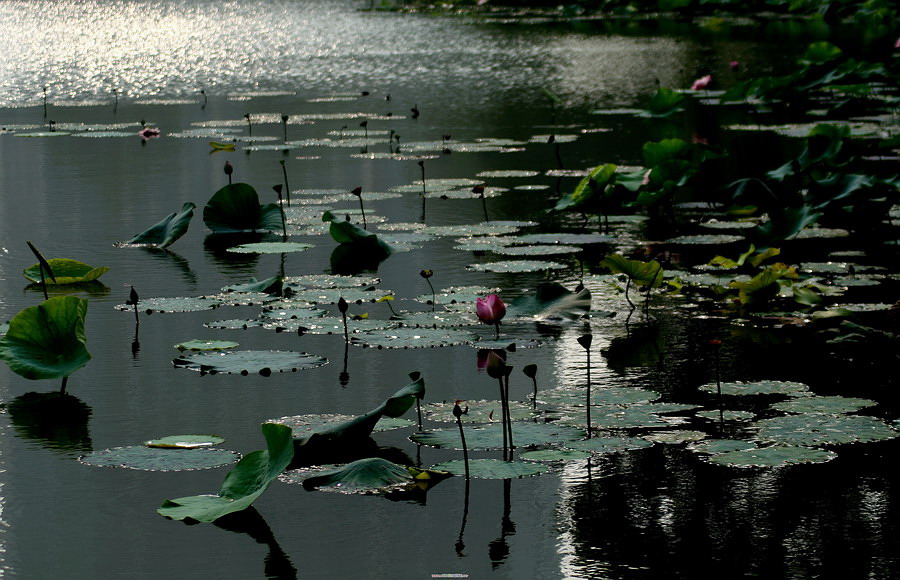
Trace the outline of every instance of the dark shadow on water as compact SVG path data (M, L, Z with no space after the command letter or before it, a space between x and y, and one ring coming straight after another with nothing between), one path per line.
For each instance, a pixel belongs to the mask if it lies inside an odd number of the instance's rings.
M144 246L142 249L158 261L170 264L180 271L182 280L196 286L197 280L197 274L192 270L188 260L176 253L170 250Z
M278 543L268 524L255 508L251 507L245 510L226 515L216 520L213 524L218 527L235 533L246 534L258 543L266 545L269 551L264 560L264 577L270 579L292 579L297 578L297 570L290 558L283 550Z
M93 451L88 425L92 411L90 407L76 397L67 393L54 392L44 393L30 392L15 398L4 406L18 436L41 443L45 447L51 450L75 454L81 454Z

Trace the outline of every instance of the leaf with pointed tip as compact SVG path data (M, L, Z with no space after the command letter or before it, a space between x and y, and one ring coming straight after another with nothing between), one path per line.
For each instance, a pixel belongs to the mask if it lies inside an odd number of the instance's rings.
M227 185L217 191L207 203L203 211L203 221L212 230L218 233L260 231L280 231L282 227L282 211L278 205L273 203L261 205L256 190L247 183L237 183Z
M150 244L162 249L171 245L185 234L193 217L193 211L196 206L193 202L185 202L179 212L173 213L168 216L158 223L130 239L128 244Z
M609 254L600 264L607 268L612 272L625 274L633 283L639 286L649 286L653 288L659 287L662 283L663 277L663 269L660 263L655 260L645 262L638 260L633 260L626 258L620 254Z

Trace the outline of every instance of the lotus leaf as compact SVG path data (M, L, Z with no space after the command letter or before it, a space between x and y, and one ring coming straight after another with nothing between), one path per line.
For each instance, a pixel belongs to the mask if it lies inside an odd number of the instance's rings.
M214 340L200 340L196 339L176 344L174 348L180 351L189 350L195 351L216 350L220 350L236 348L240 344L232 341Z
M711 463L727 466L742 468L781 467L794 464L823 463L831 460L838 456L835 452L825 450L786 445L730 451L711 455L707 460Z
M273 203L261 205L256 190L246 182L226 185L215 193L204 208L203 213L204 222L213 232L220 233L256 231L281 231L283 214L279 206Z
M285 280L289 285L298 285L318 289L341 288L351 288L375 286L381 282L381 278L370 276L352 276L326 275L308 275L287 277Z
M471 477L485 479L509 479L539 475L550 470L547 466L532 462L505 461L494 459L475 459L468 461L468 468ZM441 470L460 476L466 474L466 463L461 460L453 460L432 466L432 469Z
M340 220L331 211L326 211L322 217L322 222L330 222L329 231L333 239L340 244L351 244L358 247L360 252L370 254L374 253L386 256L394 252L392 247L382 240L375 234L357 226L348 221Z
M269 420L268 422L283 424L291 427L295 438L302 438L310 435L315 432L353 420L355 417L350 415L334 414L318 414L316 415L302 415L283 417ZM416 423L407 419L386 417L382 416L372 431L386 431L408 427Z
M728 410L711 410L700 411L695 414L696 417L716 421L722 420L731 421L740 421L753 419L756 415L752 412L748 411Z
M584 438L584 431L575 427L552 423L513 422L512 427L514 444L519 447L538 446L557 444L564 444ZM499 423L482 426L464 428L467 449L501 449L503 445L502 425ZM459 431L455 427L415 433L409 437L417 443L440 448L462 449Z
M186 520L202 522L211 522L227 514L246 509L266 490L269 485L290 463L294 455L294 451L290 427L265 422L261 427L268 449L254 451L244 456L225 477L218 495L204 495L185 497L165 501L157 511L165 517L178 520Z
M590 452L570 449L564 449L562 450L539 450L522 452L519 456L522 460L542 462L567 461L585 459L591 456Z
M92 356L87 352L84 325L89 300L70 296L52 298L36 306L29 307L19 312L10 322L5 335L0 340L0 359L4 360L15 373L32 380L66 377L86 364Z
M865 408L877 405L876 401L860 398L836 396L810 396L797 398L772 404L771 408L779 411L791 413L818 413L835 414L852 413Z
M900 433L879 419L867 416L835 416L823 414L805 413L761 420L756 423L758 440L783 445L811 446L879 441L896 438Z
M756 448L756 444L748 441L725 439L707 439L695 442L688 445L687 449L697 453L712 455L736 451L741 451Z
M93 267L79 261L65 258L52 258L47 260L52 270L55 280L51 280L45 273L44 284L49 285L59 285L76 284L94 281L108 271L109 267ZM33 283L41 283L42 279L40 269L40 264L34 264L23 271L24 276Z
M461 421L467 423L485 423L501 421L501 402L497 400L480 400L476 401L466 401L462 406L466 408L466 412L460 417ZM439 403L431 403L425 407L426 416L431 420L438 422L456 423L456 418L453 413L454 402L443 402ZM515 401L509 401L509 410L512 421L532 419L540 413L529 404Z
M381 331L375 331L359 333L350 338L352 344L366 347L385 348L429 348L467 344L477 339L476 335L467 331L439 328L394 328Z
M217 449L167 448L140 445L134 446L114 448L93 452L78 459L83 464L99 467L113 467L149 471L184 471L216 468L236 462L239 458L238 454L233 451Z
M295 253L305 251L315 247L313 244L293 242L260 242L258 243L250 243L228 248L227 252L238 253L278 254L285 253Z
M330 490L345 493L378 494L391 491L399 487L404 488L414 484L418 481L409 468L403 467L381 458L375 457L361 459L340 467L322 471L315 475L305 478L302 483L305 488L310 489ZM451 475L447 472L444 477ZM435 479L429 476L428 480Z
M576 292L570 291L560 284L553 282L539 284L533 294L522 296L511 301L508 306L507 311L510 316L523 316L547 319L563 318L570 319L576 319L582 317L591 309L591 293L589 289L583 288Z
M169 298L164 297L160 298L142 298L138 304L148 315L154 312L165 313L188 312L194 312L208 310L216 308L223 304L222 300L206 297L173 297ZM132 312L135 306L128 304L122 304L115 306L116 310Z
M226 440L221 437L209 435L175 435L147 441L143 444L148 447L161 448L190 449L212 447L222 443Z
M279 372L305 370L321 366L329 362L326 358L299 352L289 351L231 351L201 352L184 356L173 360L173 364L178 368L184 368L198 371L204 374L214 374L219 373L248 375L251 371L267 377L273 372Z
M582 248L575 246L551 245L533 245L529 246L503 246L495 248L493 251L501 255L520 256L530 255L531 256L541 256L571 254L581 252Z
M600 387L591 390L591 403L598 406L609 405L630 405L638 403L647 403L658 399L662 396L658 392L636 387ZM552 405L583 406L585 402L585 394L583 389L565 388L557 388L541 391L538 396L540 403Z
M171 245L185 234L193 217L193 211L196 206L193 202L185 202L180 211L169 215L161 221L143 232L130 239L128 244L148 244L163 249Z
M687 430L676 430L674 431L660 431L649 434L645 436L646 439L653 442L669 444L679 444L689 442L693 442L701 440L707 437L706 433L701 431Z
M564 444L569 449L587 451L603 454L608 454L619 453L652 447L653 443L645 439L634 437L593 437Z
M803 383L787 381L767 380L747 382L724 382L720 385L722 394L731 395L768 395L772 394L789 395L805 394L809 391L809 387ZM699 390L710 393L717 393L719 386L714 383L699 386Z
M631 282L639 286L649 286L653 288L659 287L662 283L664 272L661 264L655 260L651 260L647 262L628 259L620 254L609 254L600 264L615 274L625 274Z
M573 208L582 210L590 208L589 203L603 196L608 186L614 182L616 174L617 166L613 164L606 164L597 167L581 180L572 193L560 199L553 209L559 211Z
M521 260L508 260L510 261L475 264L467 266L468 270L480 272L509 273L518 273L539 272L547 270L564 269L566 265L555 262L545 261Z

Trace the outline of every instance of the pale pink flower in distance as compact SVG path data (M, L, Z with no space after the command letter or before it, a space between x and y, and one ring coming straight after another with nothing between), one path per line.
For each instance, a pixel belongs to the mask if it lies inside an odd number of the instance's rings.
M712 79L711 75L706 75L695 80L691 86L691 90L696 91L702 90L707 88L710 83L711 83Z
M731 62L730 60L729 66L732 70L736 70L740 67L740 63L736 60L732 60Z
M648 185L650 184L652 169L650 169L646 171L646 172L641 183L641 185Z
M900 38L898 38L895 42L894 48L896 49L900 49Z

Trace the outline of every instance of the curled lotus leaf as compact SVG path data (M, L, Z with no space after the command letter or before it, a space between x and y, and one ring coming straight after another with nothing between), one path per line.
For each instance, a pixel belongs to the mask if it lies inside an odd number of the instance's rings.
M367 494L383 494L397 489L416 485L418 481L433 481L440 476L434 471L412 470L379 457L371 457L354 461L346 465L323 469L314 474L303 476L302 483L305 488L344 493ZM285 473L282 478L293 481L295 473L299 474L305 472L299 470ZM414 471L418 474L426 473L428 477L417 479ZM447 472L444 477L451 475Z
M203 221L212 231L221 233L251 231L279 231L282 227L283 213L279 206L273 203L265 204L260 204L258 194L253 187L245 183L236 183L226 185L215 193L203 209Z
M305 415L288 416L269 420L268 422L286 425L292 428L293 438L305 438L315 432L353 420L355 416L340 414L311 414ZM412 420L382 416L375 425L373 431L385 431L408 427L414 424Z
M160 248L166 248L182 237L187 231L193 216L193 211L197 206L191 202L185 202L179 212L172 213L161 221L129 240L127 244L134 244L151 245Z
M472 478L487 479L509 479L539 475L550 471L548 467L539 463L516 461L504 461L496 459L473 459L468 462L469 473ZM446 471L455 475L466 475L466 463L462 460L453 460L432 466L432 469Z
M564 444L566 448L575 450L588 451L601 454L608 454L619 453L652 447L653 443L645 439L634 437L593 437Z
M789 381L767 380L759 380L761 381L743 382L725 382L721 383L721 390L722 394L739 396L762 395L787 395L792 396L808 394L809 388L807 384ZM699 386L699 390L709 393L718 393L718 388L716 382Z
M216 449L204 449L151 447L144 445L108 449L91 453L80 458L80 462L86 465L101 467L111 467L150 471L183 471L215 468L237 462L240 457L235 451Z
M105 273L109 271L109 267L93 267L79 261L65 258L51 258L46 261L52 269L55 281L45 272L43 281L47 285L62 285L86 283L97 280ZM31 283L41 283L40 264L34 264L24 270L23 274Z
M730 451L713 454L707 460L714 464L739 468L755 468L780 467L797 464L822 463L829 461L837 457L836 453L827 450L786 445Z
M878 404L875 400L860 398L836 396L811 396L794 398L769 405L776 410L789 413L816 413L835 414L852 413Z
M900 433L876 417L852 415L833 415L805 413L767 419L756 422L757 440L778 445L813 446L868 442L888 440L897 437Z
M588 288L582 288L576 291L572 291L557 283L540 283L533 292L516 298L509 302L507 312L512 317L530 317L542 319L560 319L575 320L585 315L591 308L592 293Z
M359 333L351 337L351 344L367 347L384 348L429 348L467 344L477 339L476 335L468 331L440 328L435 329L419 328L395 328L385 330Z
M274 372L293 372L315 368L327 364L328 360L323 357L300 352L288 351L244 351L222 350L224 351L202 352L183 356L173 360L173 364L178 368L184 368L198 371L204 374L240 374L245 376L253 372L267 377Z

